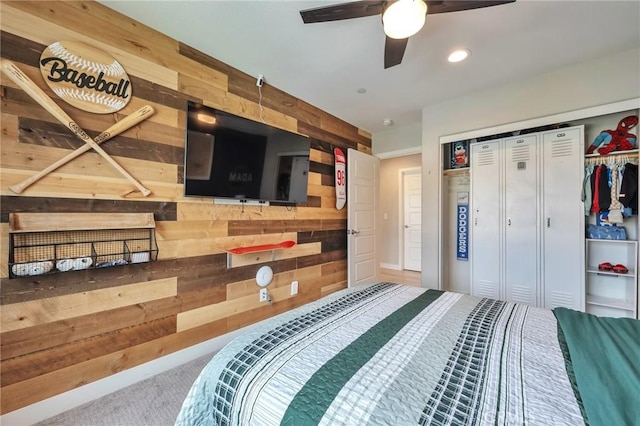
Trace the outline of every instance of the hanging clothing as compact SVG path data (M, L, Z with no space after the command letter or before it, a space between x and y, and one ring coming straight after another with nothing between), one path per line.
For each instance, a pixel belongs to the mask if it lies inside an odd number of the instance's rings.
M601 171L600 165L596 166L592 175L591 176L591 180L590 185L591 183L592 199L591 209L590 211L596 214L599 213L598 192L598 187L597 183L599 179Z
M638 214L638 165L630 163L626 163L624 167L625 167L622 180L619 199L622 205L631 209L633 214Z
M623 217L621 209L622 206L618 199L618 167L615 163L610 169L611 191L610 190L611 203L609 209L608 220L610 223L623 224Z
M583 185L581 198L584 204L585 216L589 216L591 210L592 202L592 196L591 177L593 173L594 169L594 164L588 164L585 168L585 176L583 181Z
M625 170L624 164L619 164L618 167L618 183L619 181L617 196L618 201L620 197L621 188L621 184L623 176L624 168Z
M598 194L599 212L608 212L611 203L610 180L610 175L608 167L605 164L600 166L601 170L600 178L598 182L599 193Z
M609 184L609 173L606 165L602 164L596 167L595 172L592 176L591 184L592 188L592 205L591 212L598 214L599 213L608 211L611 203L611 194Z

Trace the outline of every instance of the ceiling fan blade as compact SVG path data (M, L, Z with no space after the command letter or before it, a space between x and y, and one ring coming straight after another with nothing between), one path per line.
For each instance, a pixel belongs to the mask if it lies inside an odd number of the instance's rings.
M517 0L490 1L477 0L426 0L427 6L427 15L442 13L461 11L481 8L511 3L515 2Z
M310 9L300 11L300 14L305 24L311 23L335 21L376 15L381 13L385 1L379 0L373 1L356 1L329 6Z
M392 67L401 63L403 58L408 41L408 38L400 39L393 39L387 36L385 42L384 65L385 69Z

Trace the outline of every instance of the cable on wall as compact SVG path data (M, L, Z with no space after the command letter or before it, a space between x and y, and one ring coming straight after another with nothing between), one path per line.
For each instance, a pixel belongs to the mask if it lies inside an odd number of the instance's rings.
M263 75L261 74L257 76L256 86L258 87L259 95L259 100L260 118L262 122L266 124L264 118L264 110L262 104L262 90L261 90L265 80Z

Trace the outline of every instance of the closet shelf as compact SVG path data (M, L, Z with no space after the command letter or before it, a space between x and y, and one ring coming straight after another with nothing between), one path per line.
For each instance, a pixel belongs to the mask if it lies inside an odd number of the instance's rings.
M470 166L465 168L451 169L447 169L443 170L443 175L447 176L448 175L468 175L470 171Z
M599 270L597 266L592 265L588 266L588 267L586 272L589 273L601 275L606 276L613 276L627 278L635 278L636 275L635 270L631 269L630 268L628 273L620 273L609 271L603 271Z
M586 241L589 242L605 243L618 244L626 244L633 245L637 243L635 240L623 240L605 239L601 239L587 238Z
M596 305L613 308L621 309L629 311L635 311L635 304L633 301L629 301L621 299L612 298L590 295L586 295L586 304Z
M586 302L588 307L587 312L611 316L636 317L637 279L638 275L637 258L638 241L631 240L586 239ZM628 269L628 273L620 273L612 271L600 271L597 266L606 261L612 265L619 264L625 265Z
M585 158L603 158L601 159L608 158L618 156L622 156L627 155L631 157L638 157L639 151L638 149L632 149L634 150L618 151L614 151L606 155L594 154L585 154Z

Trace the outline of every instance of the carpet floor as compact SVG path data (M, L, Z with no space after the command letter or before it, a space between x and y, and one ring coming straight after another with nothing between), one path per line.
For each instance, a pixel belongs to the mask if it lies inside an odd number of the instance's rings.
M174 424L182 403L195 379L213 355L209 354L135 384L35 424L39 426L169 426Z

